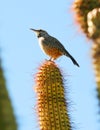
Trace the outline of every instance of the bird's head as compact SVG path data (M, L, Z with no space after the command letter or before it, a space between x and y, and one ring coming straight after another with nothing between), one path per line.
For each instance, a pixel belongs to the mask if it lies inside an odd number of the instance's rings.
M48 36L48 33L44 30L40 29L38 30L31 28L29 29L33 31L34 31L37 37L39 38L40 37L44 37Z

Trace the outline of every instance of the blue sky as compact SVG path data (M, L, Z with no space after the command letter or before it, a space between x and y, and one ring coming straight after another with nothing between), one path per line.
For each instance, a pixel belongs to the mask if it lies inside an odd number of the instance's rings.
M45 0L39 1L41 0L8 0L10 1L2 0L0 6L0 47L2 50L2 56L3 62L2 64L5 71L5 75L7 82L7 88L9 92L11 100L12 101L18 125L19 130L39 130L39 126L37 117L36 112L36 95L34 91L34 76L37 71L37 69L42 62L48 57L41 51L36 37L34 33L28 29L32 27L36 29L41 28L48 31L48 33L54 36L60 40L65 47L77 60L80 65L80 68L74 66L70 60L64 56L55 61L62 70L67 81L66 92L68 88L68 96L72 103L69 110L71 114L72 120L76 129L81 130L99 130L98 115L97 113L98 111L95 88L96 88L94 76L94 73L92 69L91 50L90 52L92 43L89 42L82 33L80 33L77 26L75 25L71 9L72 1L67 1L63 0L61 1L53 0L49 1Z

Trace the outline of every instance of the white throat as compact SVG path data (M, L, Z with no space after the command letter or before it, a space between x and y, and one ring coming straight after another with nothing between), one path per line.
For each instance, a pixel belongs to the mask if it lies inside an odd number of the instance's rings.
M39 42L39 45L43 52L45 53L44 51L44 47L43 49L44 45L43 46L44 42L44 39L46 38L42 37L40 37L38 38Z

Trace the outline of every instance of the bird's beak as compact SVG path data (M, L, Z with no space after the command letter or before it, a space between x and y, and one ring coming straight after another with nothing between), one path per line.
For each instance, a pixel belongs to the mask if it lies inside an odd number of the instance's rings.
M37 37L39 34L39 30L38 30L31 28L29 29L35 32L34 33L36 34Z
M38 30L31 28L29 29L35 32L38 32Z

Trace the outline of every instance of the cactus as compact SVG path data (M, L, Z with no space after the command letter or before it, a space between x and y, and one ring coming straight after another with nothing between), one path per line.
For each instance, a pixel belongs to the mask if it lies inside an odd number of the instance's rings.
M100 36L100 8L96 8L94 9L87 14L87 20L88 30L88 34L89 38L91 38L93 40L98 39Z
M88 32L87 18L87 14L95 8L99 8L100 6L100 0L75 0L75 3L74 1L72 8L73 6L73 10L75 13L75 20L80 26L81 30L85 33L87 37L89 37Z
M97 90L99 102L100 105L100 0L75 0L75 2L73 4L73 8L75 12L76 20L80 26L83 31L86 35L88 39L92 40L93 44L92 45L92 51L93 65L95 73L97 86Z
M15 119L13 112L13 111L10 100L8 94L8 90L7 92L5 80L2 67L1 66L1 58L0 60L0 130L17 130L17 127Z
M88 31L89 37L93 40L92 51L93 65L95 73L97 86L97 91L99 102L99 106L100 104L100 8L96 8L94 9L88 13L87 17L88 19L87 18L88 22L87 20L88 26Z
M70 122L70 118L68 112L68 104L66 102L65 95L64 82L63 77L60 70L59 69L55 63L51 61L45 61L40 67L37 74L36 75L35 79L36 81L36 85L35 89L37 94L37 108L39 120L40 128L40 130L72 130L71 124Z
M97 87L97 91L99 102L99 106L100 104L100 38L99 40L94 43L96 44L93 44L92 49L93 65L95 71L96 79Z

